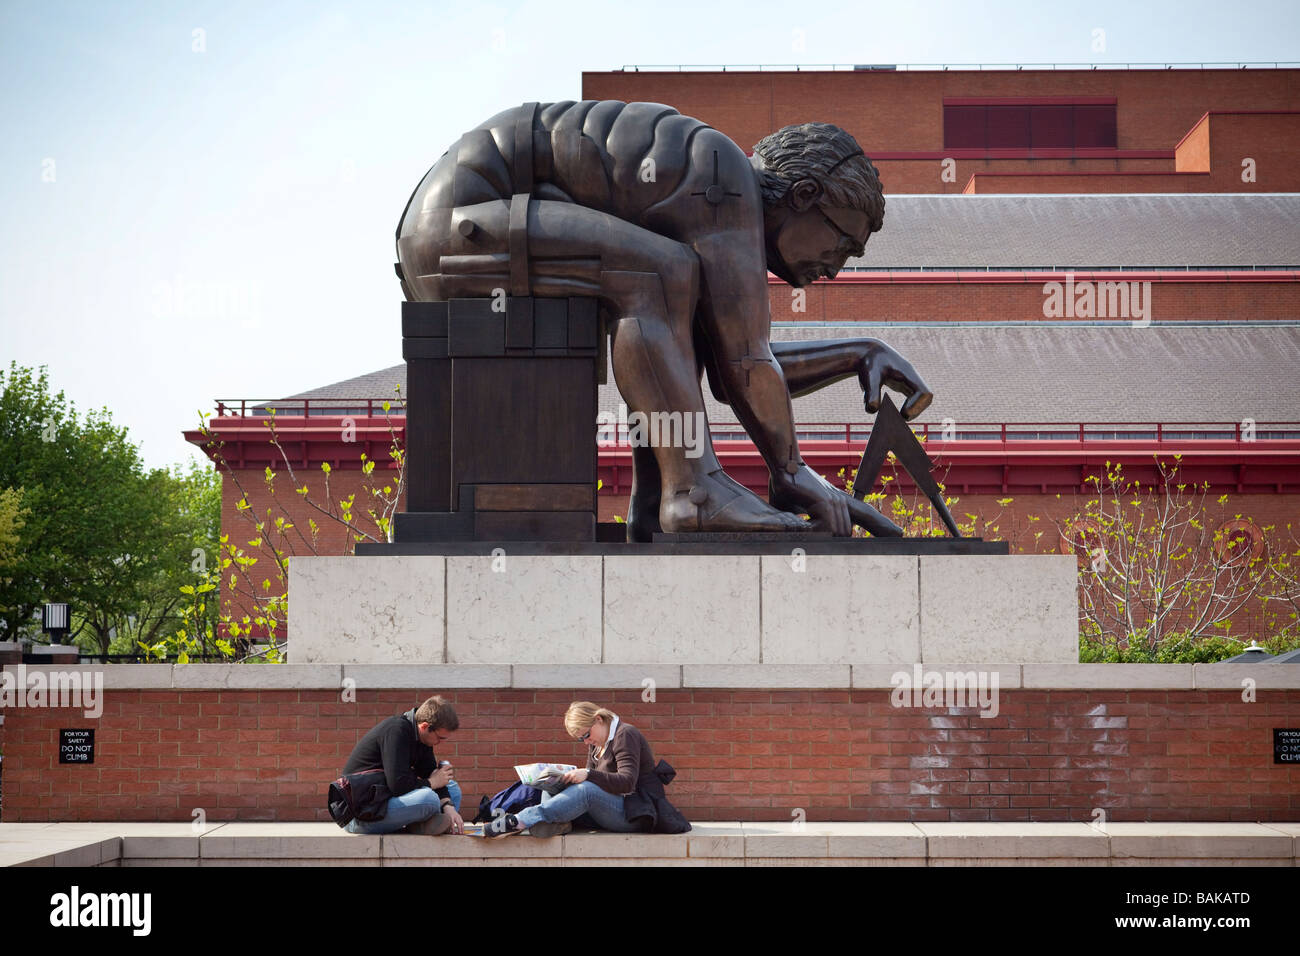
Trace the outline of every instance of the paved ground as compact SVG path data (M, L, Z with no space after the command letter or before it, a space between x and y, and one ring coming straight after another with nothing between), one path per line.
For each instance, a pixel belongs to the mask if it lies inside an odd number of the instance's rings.
M683 835L577 833L546 840L521 835L491 841L471 836L351 836L330 823L229 823L209 825L201 834L190 823L0 823L0 866L72 866L427 865L479 865L499 863L542 865L855 865L859 864L921 866L1004 864L1081 866L1184 865L1296 866L1300 839L1300 823L1110 823L1104 830L1084 823L804 823L701 823Z

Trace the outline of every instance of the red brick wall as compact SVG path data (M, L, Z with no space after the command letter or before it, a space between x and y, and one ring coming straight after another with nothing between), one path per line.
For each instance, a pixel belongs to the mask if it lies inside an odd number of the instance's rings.
M970 158L965 152L957 156L899 160L871 158L878 171L885 194L953 194L965 192L972 176L978 176L981 184L980 192L986 192L982 185L985 175L999 175L1018 180L1012 174L1030 172L1108 173L1174 173L1174 161L1170 158L1132 158L1125 156L1110 158ZM1104 180L1094 179L1081 192L1123 191L1110 177ZM945 181L943 159L953 159L950 177Z
M1196 193L1219 192L1209 174L1196 172L1180 173L1161 172L1147 173L1130 172L1095 174L1078 173L1043 175L1037 169L1027 175L1000 171L988 172L975 172L962 191L969 194L1071 194L1094 193ZM1233 192L1246 191L1234 188Z
M512 765L546 759L580 763L584 749L562 733L562 714L571 700L589 698L608 704L645 732L655 752L679 770L669 796L692 820L789 820L797 807L811 820L1014 820L1091 822L1093 808L1105 808L1109 820L1283 821L1300 819L1300 767L1272 764L1272 727L1300 727L1300 691L1260 691L1255 703L1243 703L1238 692L1148 691L1003 691L998 716L987 720L971 710L893 708L887 691L661 690L655 703L642 702L639 691L479 690L448 692L461 717L461 729L438 755L456 763L469 817L479 798L513 782ZM89 722L76 711L10 710L3 783L6 821L191 820L191 810L202 807L209 822L237 820L326 820L325 793L359 737L377 721L413 705L422 694L409 691L358 692L358 703L341 703L335 691L109 691L102 719ZM94 766L58 766L55 746L58 727L96 727Z
M1215 114L1210 116L1211 192L1300 192L1300 118L1295 114L1267 113L1259 114ZM1242 160L1248 157L1255 160L1255 181L1248 183L1242 181Z
M270 547L277 547L288 555L342 555L349 546L349 527L320 513L312 504L324 507L332 503L334 513L339 515L338 501L354 495L353 522L359 529L379 538L378 530L366 512L364 501L371 500L367 487L381 489L396 479L395 472L375 470L370 476L364 476L358 467L336 467L330 475L328 496L319 460L296 470L300 485L307 484L311 504L295 491L290 475L278 471L271 487L267 484L263 468L235 468L232 477L222 469L222 529L231 543L259 561L248 572L259 593L276 594L278 585L275 556ZM222 613L238 616L253 615L247 587L241 579L236 593L228 590L228 571L221 587ZM279 516L295 527L285 533L285 540L274 533L259 533L254 522L259 521L271 529ZM320 530L312 551L310 523L313 519ZM241 487L250 507L247 512L240 512ZM273 589L263 592L259 585L269 578ZM260 537L260 547L249 544ZM399 508L405 510L404 493ZM379 513L382 505L371 505Z
M995 281L984 281L975 273L963 273L960 281L914 281L915 275L898 282L822 282L806 288L802 312L794 312L793 288L783 283L769 283L770 318L775 322L907 322L920 321L983 322L1044 320L1044 284L1050 281L1064 282L1063 274L1029 275L1027 279L1000 274ZM1152 283L1148 317L1157 322L1188 320L1293 320L1300 315L1300 282L1213 281L1181 282L1175 278ZM1130 281L1142 275L1107 273L1103 281ZM1075 281L1091 280L1092 273L1076 273Z
M1119 149L1172 149L1207 111L1300 110L1300 70L1256 70L1025 71L781 72L584 72L582 97L662 102L715 126L747 150L764 136L786 125L815 121L838 124L855 136L869 155L899 151L940 151L943 147L943 97L1116 97ZM942 192L956 191L933 175L886 182L888 191Z
M312 553L305 541L311 538L308 520L314 520L319 527L318 549L320 554L342 554L348 542L349 530L345 525L324 516L294 491L293 483L287 474L276 474L273 494L266 484L264 470L257 468L239 468L234 470L234 479L223 470L223 531L230 534L231 543L248 549L248 541L259 534L252 520L273 522L277 516L286 515L295 523L297 530L287 533L294 548L290 553ZM354 495L353 522L362 530L374 535L378 531L366 512L366 485L383 487L396 478L394 473L387 471L382 479L375 474L364 476L356 466L335 468L330 475L328 497L319 461L313 461L310 466L298 471L299 481L308 487L310 502L323 506L328 502L334 502L334 513L340 513L336 503L350 495ZM241 486L250 506L248 514L241 515L236 507L241 497ZM372 504L376 511L381 510L379 504Z
M1089 496L1065 494L1058 500L1054 494L962 494L949 487L946 492L959 498L950 510L964 522L966 512L983 516L987 522L1001 514L999 537L1006 537L1018 548L1033 552L1033 532L1045 530L1042 550L1055 550L1055 545L1046 544L1053 536L1046 527L1054 520L1068 518L1081 511ZM1287 525L1295 526L1300 537L1300 497L1292 495L1249 494L1231 495L1223 509L1214 504L1213 495L1207 503L1207 511L1216 517L1211 526L1240 514L1262 528L1272 525L1279 537L1284 537ZM600 494L598 498L599 521L613 521L615 516L626 517L628 495L624 494L612 495ZM1005 496L1014 499L1004 508L996 503ZM762 497L766 499L765 489L754 489ZM1040 518L1039 522L1029 522L1029 516Z
M1104 164L1087 164L1081 161L1035 160L1015 168L1011 164L967 161L962 170L971 177L962 191L970 193L1133 193L1154 192L1267 193L1300 191L1300 115L1293 113L1214 113L1203 119L1178 147L1174 164L1164 162L1143 168L1142 161L1116 160L1113 172L1104 170ZM1242 161L1248 157L1255 162L1253 181L1243 181ZM893 191L922 191L904 190L894 183ZM1048 171L1055 175L1034 175Z

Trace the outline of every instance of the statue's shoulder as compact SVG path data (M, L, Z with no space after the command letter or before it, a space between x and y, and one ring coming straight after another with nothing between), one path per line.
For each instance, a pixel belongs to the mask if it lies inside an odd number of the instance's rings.
M763 222L761 192L747 153L724 133L693 118L680 117L694 126L666 127L663 123L649 156L660 188L654 201L646 205L641 221L648 227L686 242L694 242L701 234L755 238Z

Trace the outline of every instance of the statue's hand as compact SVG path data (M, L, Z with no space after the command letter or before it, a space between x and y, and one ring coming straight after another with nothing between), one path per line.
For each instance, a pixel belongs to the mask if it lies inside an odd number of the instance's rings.
M860 383L864 391L864 404L867 411L873 413L878 411L881 401L882 385L886 385L908 397L900 411L904 420L911 420L923 412L933 400L933 394L911 364L893 349L881 342L874 342L864 355L858 371Z
M773 476L769 483L769 500L773 506L795 514L807 513L812 520L813 530L828 530L836 536L851 536L853 525L859 525L875 536L901 536L903 530L870 505L833 486L824 478L805 465L793 476L783 472Z

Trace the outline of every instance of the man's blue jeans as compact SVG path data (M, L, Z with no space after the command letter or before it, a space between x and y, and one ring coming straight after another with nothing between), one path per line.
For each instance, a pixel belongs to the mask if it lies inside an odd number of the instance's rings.
M397 832L411 824L422 822L440 812L441 798L437 792L426 787L421 787L388 800L386 815L382 820L366 822L353 819L345 828L349 833L372 834L384 834ZM462 796L461 790L454 780L448 783L448 791L455 809L459 812Z
M543 793L541 805L526 808L516 815L521 825L528 827L540 822L555 823L573 821L586 814L589 821L598 828L614 832L635 832L638 828L627 821L624 812L624 796L609 793L590 781L586 781L580 784L572 785L555 795Z

